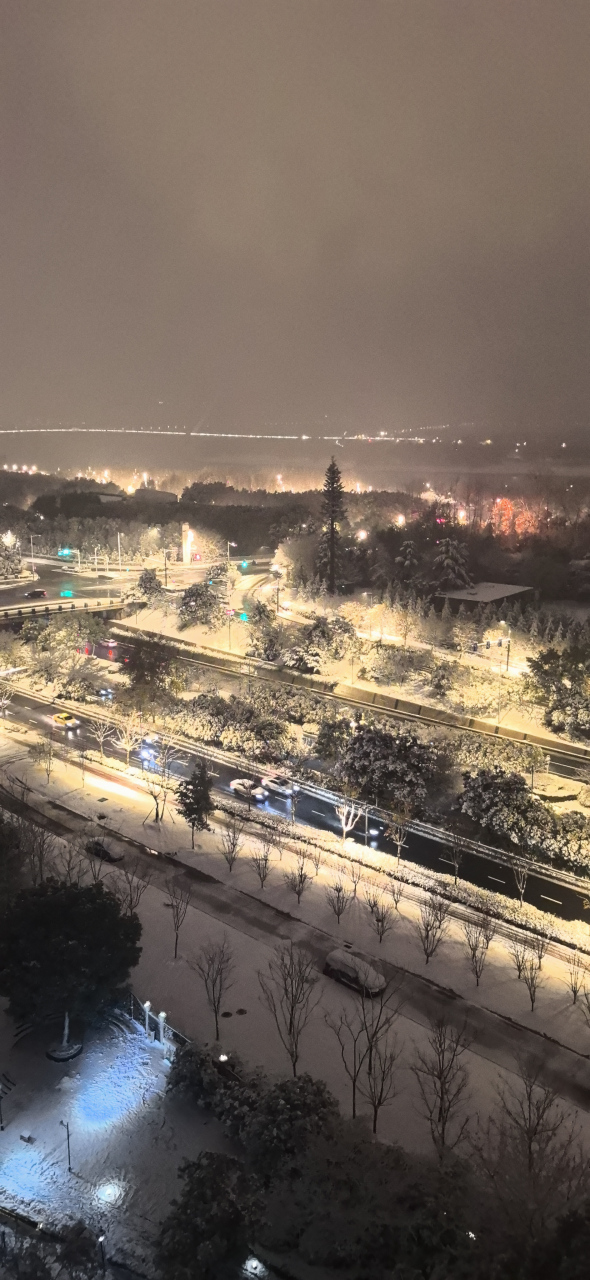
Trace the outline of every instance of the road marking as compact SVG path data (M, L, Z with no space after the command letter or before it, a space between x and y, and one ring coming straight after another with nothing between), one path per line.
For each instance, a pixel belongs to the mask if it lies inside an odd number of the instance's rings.
M319 816L323 818L326 818L326 814L320 811L311 811L312 815Z
M496 882L496 883L505 884L505 881L493 876L489 875L488 876L489 879Z
M444 862L450 865L454 866L454 864L451 859L447 859L439 855L439 860Z
M545 895L540 895L540 897L547 901L554 903L558 905L563 905L561 901L559 900L554 899Z

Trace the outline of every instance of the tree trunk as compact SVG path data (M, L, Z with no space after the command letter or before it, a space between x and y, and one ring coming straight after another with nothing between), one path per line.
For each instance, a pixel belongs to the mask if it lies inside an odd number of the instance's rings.
M67 1010L64 1015L64 1022L62 1040L62 1046L67 1046L69 1042L69 1014Z

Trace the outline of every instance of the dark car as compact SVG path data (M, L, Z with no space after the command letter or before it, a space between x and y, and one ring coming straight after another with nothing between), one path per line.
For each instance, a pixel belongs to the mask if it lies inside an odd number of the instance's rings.
M47 597L47 591L43 589L39 588L35 588L25 593L25 598L30 599L39 599Z
M93 839L86 843L85 849L88 854L95 857L112 864L118 863L123 860L123 855L117 855L112 853L100 839Z

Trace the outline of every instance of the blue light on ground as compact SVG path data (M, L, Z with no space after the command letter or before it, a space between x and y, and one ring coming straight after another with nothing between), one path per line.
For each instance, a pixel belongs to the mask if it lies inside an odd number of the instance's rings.
M109 1067L82 1083L75 1104L76 1120L89 1128L99 1128L116 1123L140 1106L146 1097L157 1092L157 1081L150 1066L145 1063L145 1046L141 1047L143 1062L139 1058L131 1038L127 1051L117 1056Z
M28 1144L11 1151L3 1161L0 1173L0 1192L4 1192L21 1200L32 1202L41 1198L47 1198L48 1189L44 1172L42 1155Z

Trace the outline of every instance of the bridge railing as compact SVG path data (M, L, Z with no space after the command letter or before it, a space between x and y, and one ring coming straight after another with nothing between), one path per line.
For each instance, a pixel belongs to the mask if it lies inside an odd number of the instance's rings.
M44 617L57 612L81 611L85 610L90 612L101 611L107 609L119 609L123 606L121 601L112 599L98 600L91 599L87 600L70 601L66 603L58 601L49 601L42 606L28 605L14 605L0 610L0 620L13 618L35 616Z

